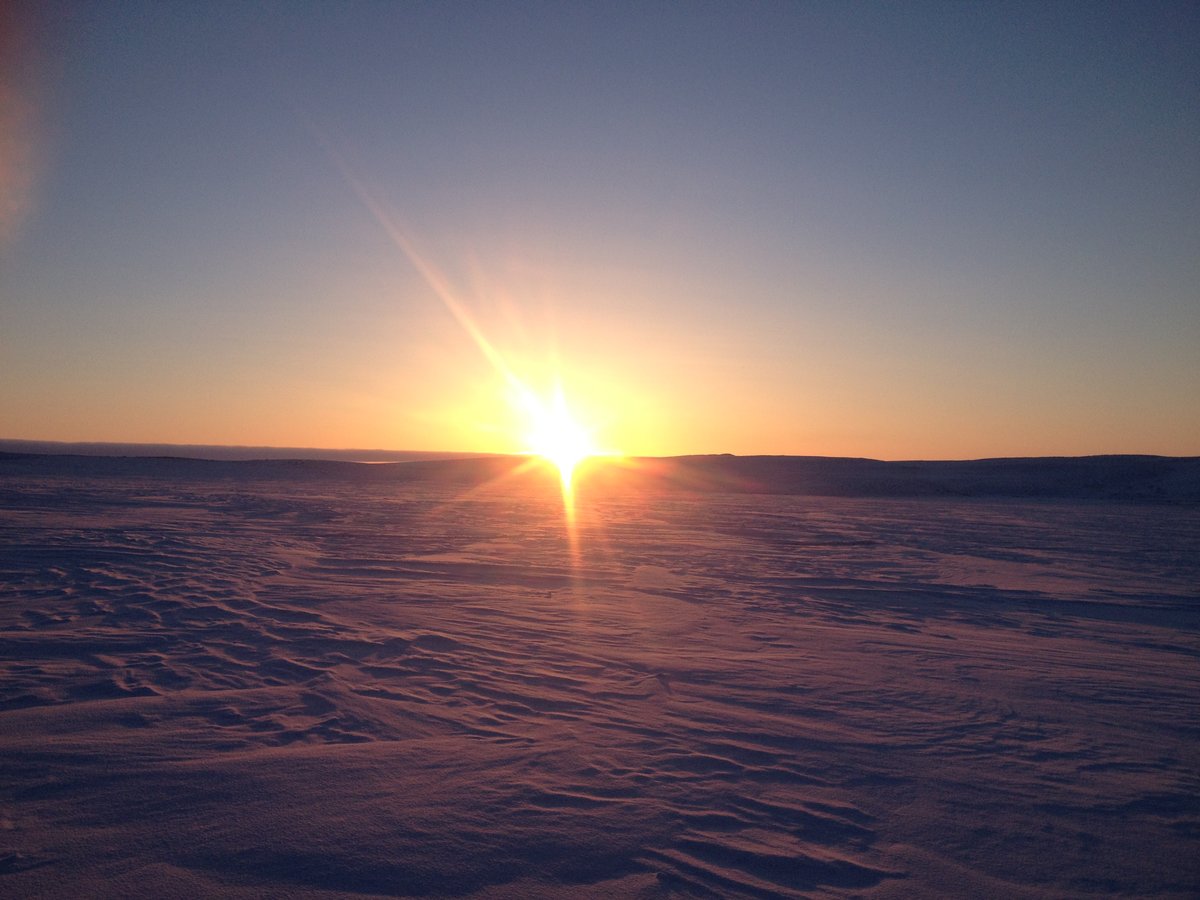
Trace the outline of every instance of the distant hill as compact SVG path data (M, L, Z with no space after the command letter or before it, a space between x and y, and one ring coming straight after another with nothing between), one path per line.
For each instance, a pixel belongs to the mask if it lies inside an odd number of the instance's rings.
M494 454L383 450L373 449L325 449L249 446L84 442L65 442L0 439L0 452L27 454L68 455L116 457L169 457L214 460L337 460L351 462L400 462L435 459L454 459L484 457Z
M867 497L991 497L1058 498L1190 502L1200 501L1200 457L1173 457L1118 455L1076 457L1006 458L963 461L883 461L847 457L727 456L697 456L645 461L644 481L669 484L675 490L723 490L742 493L779 493L824 496Z
M575 482L580 497L620 494L752 493L852 497L988 497L1107 500L1200 503L1200 458L1121 455L1077 457L1009 458L957 461L883 461L857 458L717 455L587 461L577 471ZM407 460L375 464L324 458L203 459L174 454L97 455L12 452L12 442L0 442L0 479L9 476L108 477L221 480L328 480L358 482L424 483L466 488L487 484L506 485L522 480L553 485L557 480L548 466L520 456L453 457L449 454L395 454Z

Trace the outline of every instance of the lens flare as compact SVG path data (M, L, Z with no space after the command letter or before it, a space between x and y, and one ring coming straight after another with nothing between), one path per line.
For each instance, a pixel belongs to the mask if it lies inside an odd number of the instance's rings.
M520 391L517 404L528 423L526 438L528 452L538 455L554 465L558 471L565 494L570 492L574 470L582 460L602 452L595 445L591 431L579 422L569 408L561 385L557 385L548 401L523 386Z

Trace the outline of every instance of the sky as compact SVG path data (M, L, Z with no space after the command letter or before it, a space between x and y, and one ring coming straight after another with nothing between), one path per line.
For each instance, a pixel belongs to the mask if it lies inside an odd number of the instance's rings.
M505 452L526 450L512 385L549 397L557 386L599 447L633 454L736 453L859 456L892 459L1124 453L1200 454L1200 6L1193 2L640 3L9 3L0 29L0 438Z

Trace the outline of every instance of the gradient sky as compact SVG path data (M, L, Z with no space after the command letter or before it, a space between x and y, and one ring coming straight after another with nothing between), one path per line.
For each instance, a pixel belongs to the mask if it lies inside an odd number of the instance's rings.
M736 452L931 458L1129 452L1200 455L1200 4L1180 3L125 3L43 4L4 23L0 172L0 438L505 451L522 449L500 375L443 300L449 296L517 376L543 391L558 374L578 414L598 426L601 444L632 453ZM401 234L443 293L394 239Z

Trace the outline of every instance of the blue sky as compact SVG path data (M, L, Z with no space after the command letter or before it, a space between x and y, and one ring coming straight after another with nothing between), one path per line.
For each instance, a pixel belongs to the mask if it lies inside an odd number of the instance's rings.
M1200 453L1200 63L1200 6L1183 3L123 4L42 6L19 22L25 50L5 74L14 141L2 172L12 196L0 253L0 429L6 437L479 450L520 449L501 378L378 218L395 223L514 372L539 387L558 377L607 442L629 452L812 453L896 458L1116 452Z

